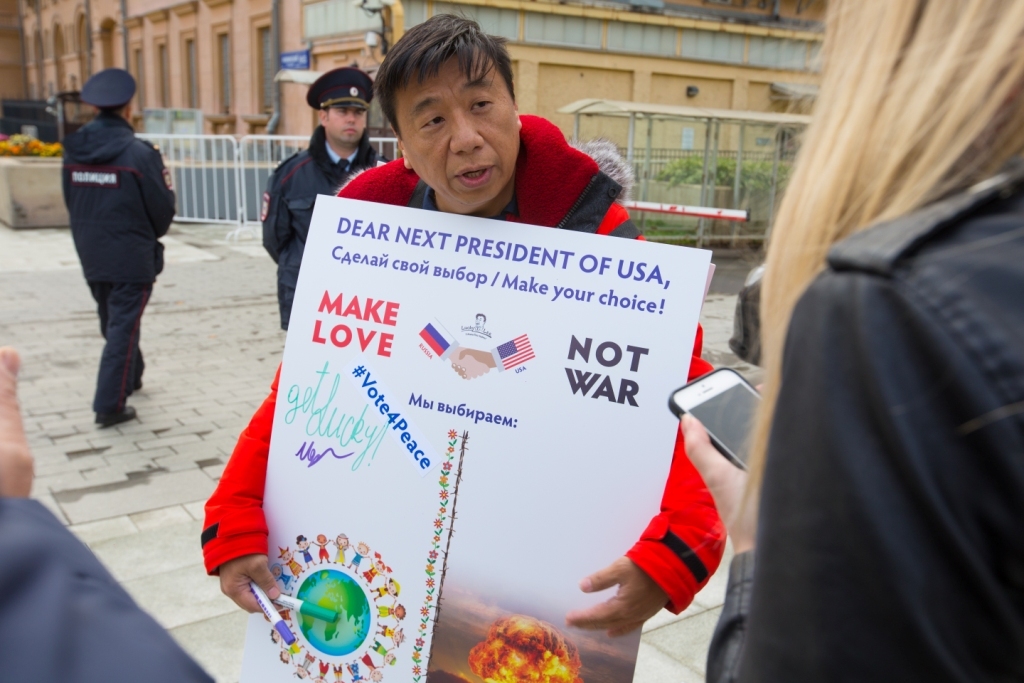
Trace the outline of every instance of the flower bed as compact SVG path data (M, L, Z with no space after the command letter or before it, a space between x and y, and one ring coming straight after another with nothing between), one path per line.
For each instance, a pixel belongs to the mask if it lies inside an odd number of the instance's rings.
M63 152L61 143L46 143L34 138L23 135L14 135L9 137L0 135L0 156L29 157L61 157Z

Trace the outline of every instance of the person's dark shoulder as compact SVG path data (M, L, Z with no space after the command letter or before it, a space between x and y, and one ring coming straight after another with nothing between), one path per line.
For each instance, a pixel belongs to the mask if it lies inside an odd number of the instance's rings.
M208 682L212 681L153 618L141 610L96 557L37 500L0 498L0 641L0 667L5 681L78 681L84 683L121 680L125 671L151 683ZM116 645L117 657L108 653Z
M964 192L932 204L910 214L865 230L835 245L828 256L829 267L807 292L813 296L837 287L884 288L906 305L931 319L977 362L994 386L1001 386L1009 398L1024 397L1024 300L1019 295L1024 286L1024 174L1024 163L1011 165L1007 171Z
M787 339L819 329L829 319L851 334L867 334L882 340L896 334L895 330L878 324L883 317L924 326L957 340L958 345L987 366L1000 365L993 358L1023 355L1013 349L1024 348L1024 303L1014 293L1024 289L1024 211L1024 162L1010 165L1006 171L963 192L947 197L901 217L874 225L835 244L828 254L827 265L796 303ZM1024 369L1012 373L1015 382L1024 387ZM1019 362L1006 360L1003 364L1014 366Z
M402 159L397 159L386 164L363 170L352 175L338 191L337 196L385 204L406 206L411 198L420 179L413 170L406 168Z
M142 138L136 136L131 144L128 148L134 158L150 162L155 160L162 159L162 154L158 146L146 139Z
M303 149L294 153L281 162L272 173L269 186L272 192L284 190L289 183L294 177L295 173L303 166L312 161L311 156L308 149Z
M1014 254L1007 251L1021 248L1024 238L1020 229L1024 224L1024 162L1012 164L1006 171L963 192L937 201L909 214L875 225L836 244L829 252L828 267L835 272L863 272L908 282L924 282L935 276L949 273L980 258L1001 262L1012 258Z

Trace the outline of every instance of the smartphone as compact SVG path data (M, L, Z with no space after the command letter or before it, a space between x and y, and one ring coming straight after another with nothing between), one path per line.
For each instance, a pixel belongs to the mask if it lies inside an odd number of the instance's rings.
M724 368L709 373L673 392L669 400L669 409L679 418L684 412L693 415L704 425L714 446L736 466L745 469L749 453L749 438L754 416L760 401L760 394L736 371Z

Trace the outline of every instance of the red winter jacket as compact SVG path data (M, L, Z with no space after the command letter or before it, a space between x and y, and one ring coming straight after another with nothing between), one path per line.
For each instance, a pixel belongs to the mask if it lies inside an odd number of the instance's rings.
M539 117L522 116L521 147L516 174L516 195L519 214L508 219L518 222L641 239L626 210L615 201L622 189L591 157L567 144L559 128ZM724 549L725 531L706 486L686 456L681 433L677 432L673 460L660 511L626 555L647 573L671 598L667 608L677 613L685 609L718 566ZM206 570L213 575L223 563L247 554L266 554L268 531L262 508L270 440L280 372L279 368L269 394L241 435L215 491L206 505L206 518L202 541ZM395 205L422 207L423 182L399 160L359 174L340 191L338 196ZM698 327L688 379L710 372L712 366L701 358L702 330Z

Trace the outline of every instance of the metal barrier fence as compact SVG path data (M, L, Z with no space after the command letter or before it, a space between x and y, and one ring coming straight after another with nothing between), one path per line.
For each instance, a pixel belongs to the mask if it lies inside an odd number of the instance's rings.
M141 134L137 137L148 140L158 147L172 176L177 198L177 220L184 222L222 223L237 226L226 236L233 240L244 234L259 238L261 200L269 177L281 162L307 147L309 138L300 136L249 135L239 139L226 135L201 135ZM645 202L627 202L626 208L642 211L743 222L750 221L749 212ZM371 138L370 142L385 158L394 159L397 154L397 140L393 138Z
M294 154L303 150L308 146L309 137L299 136L285 136L253 135L242 138L239 148L239 166L242 173L241 180L244 212L240 221L243 225L251 225L260 222L261 199L270 176L280 163Z
M176 221L193 222L238 224L242 215L238 157L238 143L234 137L225 135L203 135L141 134L137 137L145 139L157 146L171 175L177 198Z
M253 229L259 223L261 198L269 176L281 162L308 146L309 137L253 135L240 138L224 135L138 134L140 138L147 140L157 146L171 175L177 198L176 220L183 222L222 223L239 226L228 235L235 238L243 232L256 233ZM387 158L394 158L398 142L393 138L371 138L370 142Z
M244 137L239 141L238 156L244 211L240 222L242 225L260 223L261 198L271 174L281 162L308 146L309 138L300 136L249 135ZM397 140L393 138L370 138L370 143L377 149L378 153L389 159L394 159L397 148Z

